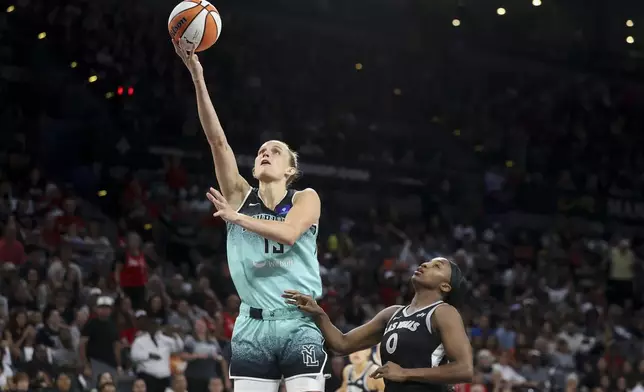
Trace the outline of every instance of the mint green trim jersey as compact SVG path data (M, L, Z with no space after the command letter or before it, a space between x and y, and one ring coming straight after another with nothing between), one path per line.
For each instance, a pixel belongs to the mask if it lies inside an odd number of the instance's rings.
M291 246L269 240L255 233L246 230L240 226L228 223L227 228L227 254L230 273L241 300L249 306L262 309L273 309L282 308L286 306L281 296L284 290L291 289L319 298L322 294L322 287L317 256L317 245L318 225L313 225ZM259 219L283 221L292 206L292 199L297 191L289 190L284 198L276 207L274 211L267 208L259 197L258 188L251 188L238 212Z

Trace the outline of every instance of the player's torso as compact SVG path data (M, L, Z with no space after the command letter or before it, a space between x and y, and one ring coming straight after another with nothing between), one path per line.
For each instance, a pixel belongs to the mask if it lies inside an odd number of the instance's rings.
M404 368L424 368L435 367L447 362L439 333L431 330L431 317L436 308L444 302L440 301L429 306L411 313L407 307L399 309L388 322L380 346L380 354L382 363L393 362ZM416 383L394 383L386 380L386 392L418 392L446 391L448 386Z
M264 309L273 309L285 306L280 294L287 289L292 289L318 297L322 290L317 257L317 225L313 226L300 237L292 247L266 239L237 225L227 224L227 254L230 273L242 301L251 306ZM283 200L276 206L275 211L268 209L261 200L256 188L252 188L238 212L258 219L283 221L292 206L292 201L295 191L289 190Z
M368 388L368 378L371 373L377 369L376 365L372 363L369 363L362 372L356 372L352 365L350 369L347 381L347 387L346 392L369 392L373 391Z

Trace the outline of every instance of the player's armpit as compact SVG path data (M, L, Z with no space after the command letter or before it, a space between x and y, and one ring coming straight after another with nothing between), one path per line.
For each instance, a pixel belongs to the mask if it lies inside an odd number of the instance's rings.
M326 314L316 318L316 323L321 330L329 347L336 352L342 355L347 355L357 351L363 350L374 346L380 342L388 321L401 306L395 305L381 311L371 320L365 324L352 330L345 334L338 330L332 323Z
M462 318L456 309L450 305L443 305L437 307L432 317L432 324L439 332L446 355L450 362L444 365L430 368L409 369L405 369L406 379L410 381L431 383L446 384L466 383L471 382L473 375L473 367L472 348L466 333Z

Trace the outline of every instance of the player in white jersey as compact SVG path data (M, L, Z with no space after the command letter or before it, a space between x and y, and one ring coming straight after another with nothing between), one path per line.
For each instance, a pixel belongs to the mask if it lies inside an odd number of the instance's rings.
M178 54L189 69L195 86L199 116L213 155L217 180L221 191L211 188L207 195L218 211L214 214L227 222L227 256L232 278L241 300L240 313L235 323L231 345L230 378L234 380L234 392L277 392L283 378L288 392L324 392L324 370L327 358L321 333L311 318L295 308L285 306L281 297L284 287L293 287L316 298L321 296L322 288L316 252L317 228L321 206L318 194L312 188L301 191L289 190L288 185L299 175L297 154L281 141L268 141L258 149L252 175L260 184L254 188L240 175L235 158L208 94L202 67L194 52L187 52L175 47Z

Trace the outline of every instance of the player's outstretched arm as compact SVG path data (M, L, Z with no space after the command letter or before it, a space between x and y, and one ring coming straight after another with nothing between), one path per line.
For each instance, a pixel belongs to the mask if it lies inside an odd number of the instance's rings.
M283 295L288 304L297 306L301 310L312 315L314 320L320 329L329 347L338 354L345 355L372 347L380 342L388 321L401 306L392 306L381 311L371 320L365 324L352 330L345 334L335 327L328 316L312 297L293 290L286 290Z
M461 316L453 306L449 305L438 306L432 317L432 324L439 332L447 357L451 360L447 364L435 367L425 368L404 369L393 363L386 363L373 373L371 377L389 379L393 381L403 382L408 381L425 383L446 384L469 383L473 376L473 362L471 345L467 336Z
M203 74L203 69L194 50L187 52L183 50L175 42L175 50L190 71L195 87L199 118L210 146L214 161L217 180L223 194L235 209L239 207L251 185L240 175L234 153L229 145L222 126L210 98Z
M320 216L321 204L319 196L314 190L309 188L296 193L293 198L293 204L284 221L272 221L254 218L247 215L238 213L227 201L225 197L212 187L206 197L214 204L217 210L214 216L220 217L226 221L240 226L248 231L253 232L267 239L283 244L291 246L308 230L319 221Z

